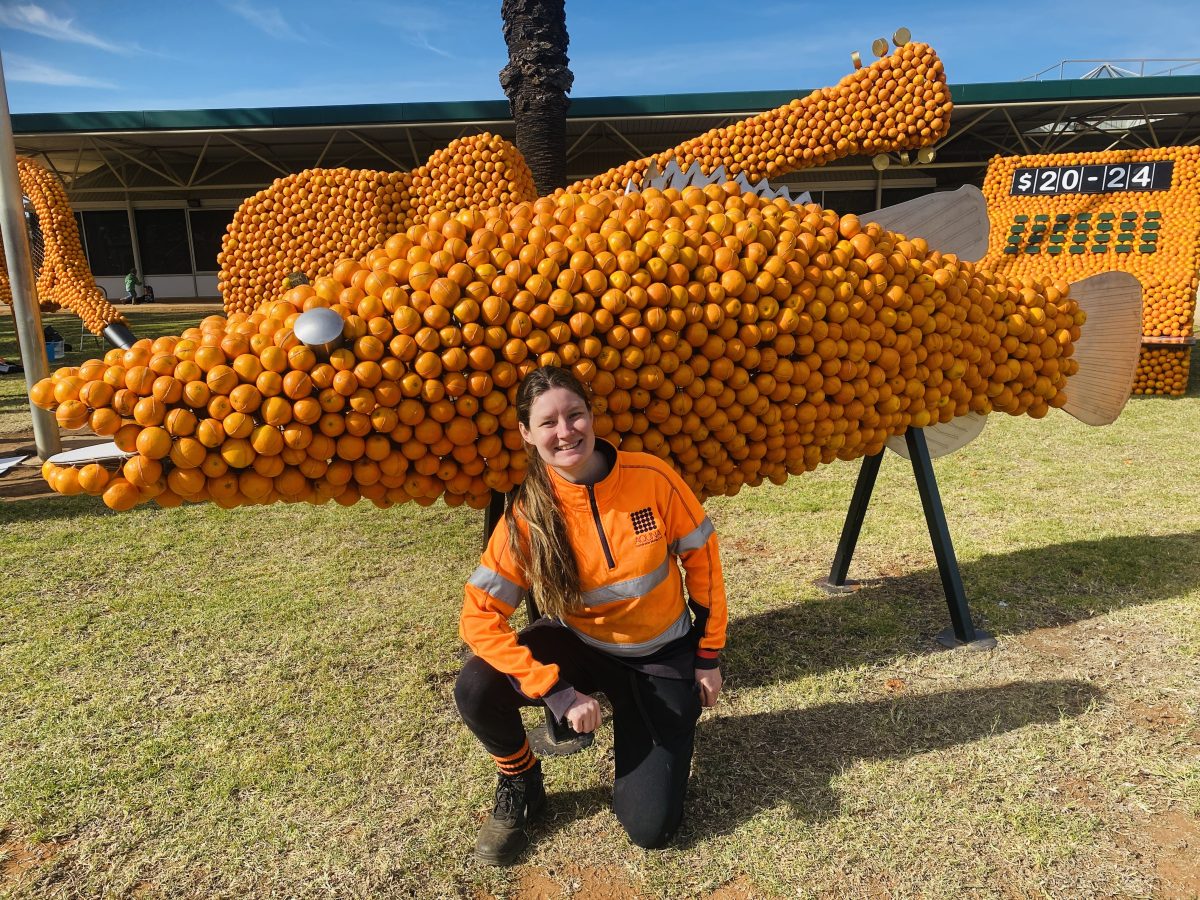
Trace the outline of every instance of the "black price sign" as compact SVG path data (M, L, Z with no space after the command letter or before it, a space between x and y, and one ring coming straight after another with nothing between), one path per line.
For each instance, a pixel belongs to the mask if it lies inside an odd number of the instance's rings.
M1010 191L1011 196L1055 195L1071 193L1090 194L1150 191L1165 191L1170 189L1174 162L1168 161L1092 165L1017 168L1014 173Z

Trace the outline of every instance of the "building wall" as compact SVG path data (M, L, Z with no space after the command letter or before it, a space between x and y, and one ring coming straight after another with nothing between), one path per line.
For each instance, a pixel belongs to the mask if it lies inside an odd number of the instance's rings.
M76 216L84 251L97 284L114 300L125 297L124 278L140 257L139 276L151 286L159 299L217 298L217 257L226 228L234 213L234 206L208 207L190 207L177 203L148 201L129 207L109 204L78 204Z

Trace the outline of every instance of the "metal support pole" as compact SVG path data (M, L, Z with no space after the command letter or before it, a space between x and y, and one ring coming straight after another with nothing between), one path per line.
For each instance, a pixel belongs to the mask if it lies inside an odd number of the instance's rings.
M13 300L13 315L27 388L31 390L36 383L51 374L46 351L23 204L23 194L20 184L2 61L0 56L0 223ZM61 439L55 415L30 403L30 407L36 450L43 460L61 451Z
M949 533L924 433L921 428L909 428L904 435L933 547L952 624L936 636L937 641L947 647L967 646L973 649L990 649L997 644L990 634L974 627ZM846 578L884 454L880 453L863 460L829 576L815 583L829 593L839 594L854 592L860 588L860 583Z
M828 578L816 583L830 593L848 593L858 589L858 581L846 581L848 571L882 461L883 451L863 459L843 529Z
M923 430L919 428L908 428L904 434L918 488L948 607L952 625L937 636L938 641L947 646L967 644L980 649L996 646L994 638L974 627L960 575Z
M140 252L140 246L137 233L135 212L131 198L127 191L126 198L127 222L130 233L131 247L133 258L133 265L142 281L143 285L143 294L145 291L146 274L143 267ZM136 285L133 292L136 296Z

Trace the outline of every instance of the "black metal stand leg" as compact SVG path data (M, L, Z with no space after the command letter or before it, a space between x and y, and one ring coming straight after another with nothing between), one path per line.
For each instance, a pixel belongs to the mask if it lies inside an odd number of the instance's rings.
M485 547L504 514L506 498L503 493L493 490L490 496L489 504L485 511L485 515L483 535L483 542Z
M990 635L975 628L965 596L961 578L923 431L919 428L909 428L904 434L919 492L951 619L952 626L938 635L939 642L947 646L970 645L975 648L984 649L995 646L995 640Z
M883 452L862 459L863 460L829 576L825 579L818 580L817 584L829 593L851 593L861 586L855 581L847 581L846 577L857 542L881 464Z

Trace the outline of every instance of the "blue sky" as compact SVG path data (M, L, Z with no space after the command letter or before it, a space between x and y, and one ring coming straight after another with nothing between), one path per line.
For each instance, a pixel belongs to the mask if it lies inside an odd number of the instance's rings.
M424 4L381 0L209 0L141 2L126 0L0 0L0 42L12 112L173 109L501 99L497 73L506 61L497 0L438 0ZM798 91L833 83L850 69L849 53L857 48L869 60L871 41L903 26L938 50L954 83L1017 80L1069 58L1200 57L1200 20L1193 0L1096 1L1085 5L941 3L890 5L868 15L851 15L858 4L682 2L660 17L652 11L665 5L627 0L566 0L574 96L782 89Z

